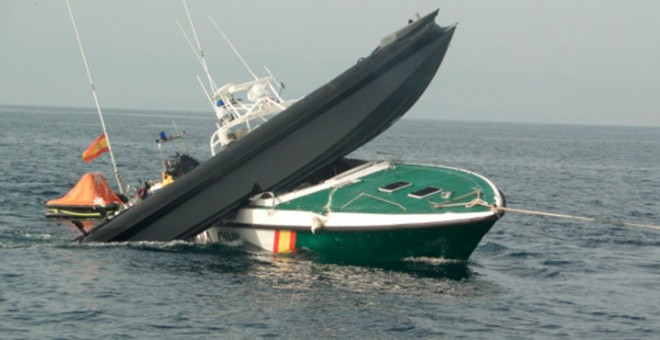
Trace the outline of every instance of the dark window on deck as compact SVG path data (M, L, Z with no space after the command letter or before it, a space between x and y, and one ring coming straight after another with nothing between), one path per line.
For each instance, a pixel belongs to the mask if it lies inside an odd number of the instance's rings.
M378 190L382 192L391 193L404 188L408 187L412 185L412 183L404 181L399 181L397 182L391 183L382 187L378 187L380 188Z
M435 187L429 186L411 193L409 193L409 197L420 199L431 195L442 191L443 189Z

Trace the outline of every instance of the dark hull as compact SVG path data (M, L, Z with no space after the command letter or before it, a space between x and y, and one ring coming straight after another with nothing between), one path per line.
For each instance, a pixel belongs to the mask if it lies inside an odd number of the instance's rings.
M442 28L434 23L437 11L408 26L406 32L390 44L376 50L370 56L267 122L232 146L202 164L180 179L160 190L152 197L93 229L82 241L165 241L191 238L222 218L226 218L244 204L250 196L263 191L286 189L298 184L311 174L330 165L380 134L405 113L422 94L435 74L447 49L455 28Z

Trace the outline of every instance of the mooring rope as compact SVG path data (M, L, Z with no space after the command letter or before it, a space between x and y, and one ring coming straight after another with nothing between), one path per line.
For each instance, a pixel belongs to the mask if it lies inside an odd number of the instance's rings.
M328 196L328 200L326 206L325 204L324 209L326 212L326 219L329 218L329 217L332 212L332 205L333 197L338 188L339 187L334 187L330 192Z
M312 218L311 231L313 235L319 230L323 228L329 219L332 212L332 205L333 197L338 188L339 187L334 187L330 192L328 196L328 200L325 206L324 205L325 214L321 216L315 216Z
M644 224L595 218L543 211L496 206L485 201L481 197L481 192L477 190L470 193L455 198L444 203L431 202L432 206L437 209L462 206L466 208L470 208L478 205L489 208L494 214L501 214L505 212L541 216L578 220L579 221L624 226L660 230L660 226L656 225ZM476 194L476 198L468 202L455 202L457 201Z
M499 213L506 212L523 214L558 218L571 219L586 222L615 225L621 225L631 227L644 228L660 230L660 226L656 225L644 224L604 219L565 214L551 212L532 210L515 208L505 207L499 207L484 201L480 198L475 198L477 199L464 204L467 207L478 205L490 208L492 212Z
M463 206L469 208L475 205L479 201L481 200L481 190L476 189L471 192L454 198L441 203L434 202L430 202L432 207L437 209L441 208L454 207ZM457 202L463 199L469 197L473 196L476 195L475 199L469 202Z
M651 229L660 230L660 226L655 225L634 223L622 221L618 221L588 217L557 213L531 210L514 208L504 207L493 207L487 204L485 205L500 211L532 215L570 219L588 222L605 224L616 225L622 225L630 227L646 228Z

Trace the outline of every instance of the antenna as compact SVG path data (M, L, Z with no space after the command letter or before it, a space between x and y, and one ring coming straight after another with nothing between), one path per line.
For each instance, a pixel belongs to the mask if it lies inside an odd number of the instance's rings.
M283 99L281 96L281 91L282 91L284 87L283 83L280 82L280 89L278 90L277 91L269 80L268 85L269 87L276 96L279 101L283 101ZM268 74L270 76L274 78L273 74L272 73L268 67L264 65L264 68Z
M69 0L66 0L66 4L68 9L79 48L84 64L85 68L91 88L93 97L100 120L103 132L105 134L112 165L113 167L115 177L121 194L124 194L119 172L117 168L116 163L112 149L109 136L107 132L101 108L99 102L95 87L88 64L83 48L82 44L75 20Z
M215 110L216 106L217 105L213 102L212 97L207 90L199 76L196 76L196 78L208 100L212 108Z
M209 83L211 87L212 91L214 91L218 88L213 80L208 68L205 58L204 53L198 38L187 4L186 0L182 0L187 16L189 22L191 27L192 33L196 43L198 51L197 55L207 76ZM186 35L184 32L184 36L188 39Z
M212 17L209 15L208 17L216 29L222 36L228 44L232 49L233 51L243 64L251 75L252 75L255 80L259 79L258 78L255 73L254 73L250 67L242 57L238 51L234 46L232 43L224 33L219 27Z
M175 21L182 35L183 35L192 51L195 56L200 64L204 67L203 64L204 64L198 53L187 34L181 25L178 19L175 19Z
M236 48L230 40L220 28L213 18L209 15L208 17L216 29L222 36L245 67L255 80L259 79L247 63L242 57ZM281 102L283 100L280 94L281 90L277 91L269 80L268 85L272 91L278 98ZM271 76L273 76L270 70L265 66L264 67L267 73Z
M191 41L183 29L181 25L177 19L175 21L180 31L188 43L198 61L204 69L204 62L197 53ZM215 105L212 100L212 98L209 94L204 84L201 80L199 76L196 76L196 80L197 79L202 89L210 103L211 103L211 107L215 110ZM212 92L215 84L214 81L211 85ZM210 76L207 72L207 77L211 78Z
M191 154L191 150L185 138L185 131L182 131L180 134L178 128L173 118L172 120L173 127L175 131L175 134L181 135L182 140L187 154Z

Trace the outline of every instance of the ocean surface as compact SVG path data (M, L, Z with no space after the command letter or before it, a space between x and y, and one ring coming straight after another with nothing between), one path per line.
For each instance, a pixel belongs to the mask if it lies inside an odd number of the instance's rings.
M73 227L45 219L45 201L65 194L85 172L99 171L115 186L108 154L85 165L80 154L101 131L95 110L50 108L0 107L0 335L2 339L150 338L167 339L196 338L394 338L541 339L545 338L594 339L651 339L660 335L660 230L508 213L493 227L467 263L449 263L436 259L419 259L378 266L360 266L318 262L304 255L276 256L263 252L250 252L217 245L199 246L183 242L80 245L70 241L79 234ZM459 122L403 119L375 140L355 152L352 156L462 167L485 175L503 191L512 207L660 226L660 128ZM172 132L174 125L186 133L189 151L200 160L209 158L208 139L215 125L212 113L106 111L105 120L124 184L138 185L140 179L153 179L162 169L155 141L161 130ZM165 145L164 155L184 150L185 144Z

